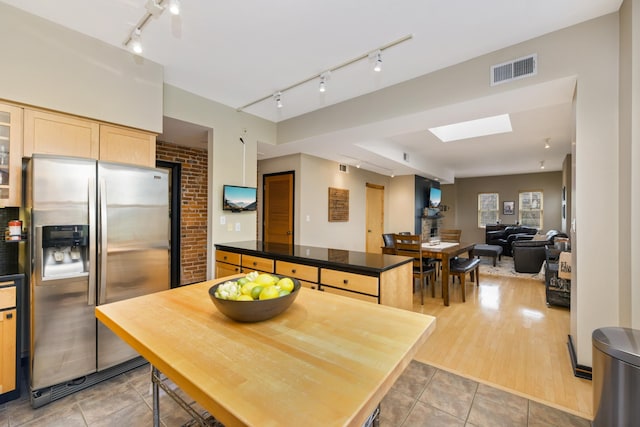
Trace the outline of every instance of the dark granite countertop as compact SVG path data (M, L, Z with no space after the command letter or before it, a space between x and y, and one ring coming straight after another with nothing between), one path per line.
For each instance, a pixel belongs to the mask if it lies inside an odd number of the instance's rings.
M336 268L341 270L370 275L376 275L382 272L412 261L412 258L392 255L369 253L356 251L300 245L290 245L252 240L237 242L219 243L215 244L217 249L257 256L262 256L288 262L296 262L319 267Z

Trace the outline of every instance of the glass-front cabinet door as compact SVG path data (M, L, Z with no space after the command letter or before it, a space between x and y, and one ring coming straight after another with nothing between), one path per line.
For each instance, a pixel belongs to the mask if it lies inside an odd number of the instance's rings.
M6 104L0 103L0 208L7 207L19 207L21 204L21 189L22 179L21 175L22 141L22 108Z

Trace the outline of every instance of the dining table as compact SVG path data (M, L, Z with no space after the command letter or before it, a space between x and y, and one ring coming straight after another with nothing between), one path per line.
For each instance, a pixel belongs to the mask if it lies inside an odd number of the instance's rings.
M445 306L449 306L449 286L450 260L459 255L467 253L471 259L471 253L476 243L464 242L448 242L440 241L438 242L428 242L422 243L422 253L423 257L439 259L442 265L441 277L443 301Z
M286 311L268 320L251 323L236 322L222 314L210 300L209 289L215 284L243 276L238 275L180 287L95 307L96 317L132 347L151 364L152 373L154 425L159 425L161 417L158 393L158 376L164 376L225 426L270 426L293 425L318 426L363 426L379 416L380 402L435 328L436 318L428 315L301 287L295 300Z

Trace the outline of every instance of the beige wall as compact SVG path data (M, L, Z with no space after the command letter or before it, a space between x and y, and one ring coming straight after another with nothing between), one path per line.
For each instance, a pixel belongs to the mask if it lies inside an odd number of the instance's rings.
M339 171L338 163L307 155L293 155L280 158L260 161L258 178L260 183L264 174L295 170L296 189L295 198L295 244L364 251L366 242L366 184L370 183L385 186L385 224L384 229L388 230L389 207L390 183L391 178L351 166L347 173ZM349 190L349 222L328 222L328 190L329 186Z
M545 172L543 173L514 175L457 179L455 184L442 185L443 195L443 204L451 205L455 207L444 213L443 227L462 229L462 240L480 243L485 242L485 229L477 227L477 199L479 193L490 192L499 194L499 207L502 211L502 201L515 201L516 211L514 215L504 215L500 213L501 223L512 224L518 220L518 199L520 191L543 191L544 202L543 221L543 232L553 229L560 230L561 224L561 198L562 172ZM455 222L451 221L451 217L456 218Z
M161 65L135 56L125 50L108 45L7 5L0 2L0 55L2 59L0 85L0 99L8 100L155 132L162 132L163 69Z

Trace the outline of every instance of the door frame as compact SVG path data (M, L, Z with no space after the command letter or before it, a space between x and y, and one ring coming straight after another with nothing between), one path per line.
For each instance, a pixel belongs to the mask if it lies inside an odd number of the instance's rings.
M265 216L266 212L265 205L265 187L266 179L270 177L282 175L291 175L292 181L291 206L291 225L292 223L291 238L292 244L295 244L296 241L295 236L295 170L290 170L288 171L277 172L275 173L263 174L262 179L262 195L263 197L261 209L262 213L261 226L262 238L263 242L265 238Z
M160 160L156 160L156 167L163 168L171 170L171 198L170 203L171 207L170 226L170 255L171 259L170 266L170 287L173 288L181 286L180 277L181 253L180 249L181 245L181 193L182 189L181 184L181 164L177 163Z

